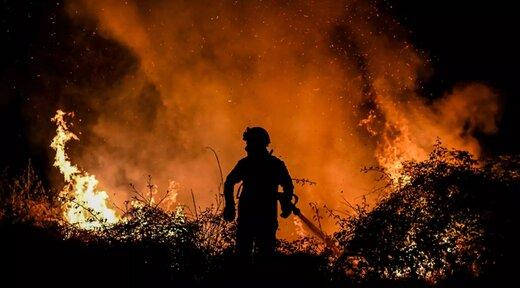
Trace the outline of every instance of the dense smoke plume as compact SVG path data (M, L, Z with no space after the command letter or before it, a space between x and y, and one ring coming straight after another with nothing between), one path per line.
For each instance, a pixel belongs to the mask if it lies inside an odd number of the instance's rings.
M421 82L430 72L426 58L413 47L397 23L366 1L290 1L286 4L281 1L73 1L66 7L71 19L80 25L94 23L101 36L122 45L136 60L136 65L129 65L121 78L91 99L81 99L78 105L86 105L96 118L87 125L75 128L100 140L81 147L81 157L75 160L97 176L106 190L116 194L116 203L128 199L128 182L143 185L149 173L164 190L170 179L182 185L178 200L187 204L192 188L200 207L213 202L220 180L217 164L207 146L217 150L225 174L244 153L241 137L245 126L263 126L271 133L273 153L283 159L294 177L312 179L317 185L297 189L303 202L317 201L335 209L341 208L341 197L356 203L376 185L371 177L360 173L362 166L381 165L396 173L401 161L424 158L438 137L445 145L479 154L479 143L474 137L475 132L494 133L499 112L497 97L491 89L481 84L462 83L438 99L428 100L420 94ZM116 59L121 55L109 55Z

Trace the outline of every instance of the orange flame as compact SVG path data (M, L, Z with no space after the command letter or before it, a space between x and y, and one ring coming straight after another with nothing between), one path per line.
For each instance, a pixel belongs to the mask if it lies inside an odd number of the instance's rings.
M68 113L58 110L55 115L51 120L57 124L56 134L51 143L50 147L56 151L55 158L53 166L57 167L64 178L66 184L60 194L66 199L64 217L69 223L77 225L81 228L86 229L100 228L107 224L115 224L119 219L114 211L107 204L108 196L106 192L97 189L98 181L95 176L80 170L76 165L72 164L66 152L66 145L69 140L80 140L77 136L69 130L67 123L64 119L66 115L73 117L74 113Z

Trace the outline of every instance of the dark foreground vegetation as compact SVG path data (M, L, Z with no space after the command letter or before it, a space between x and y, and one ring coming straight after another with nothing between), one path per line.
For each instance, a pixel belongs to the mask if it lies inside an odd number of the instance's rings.
M31 168L14 177L7 171L0 181L0 222L2 274L0 286L5 287L172 287L449 287L505 287L515 283L518 219L516 210L520 183L520 160L515 157L504 157L478 162L465 152L443 149L439 143L426 161L405 163L403 177L396 183L386 177L385 171L373 167L365 171L381 174L381 199L371 210L365 205L347 206L344 214L329 213L338 223L339 230L332 236L336 246L333 250L323 246L317 238L303 238L292 242L280 241L279 256L268 263L257 263L247 266L236 262L232 254L234 226L221 221L219 203L193 215L181 208L167 212L158 205L144 201L127 208L125 218L120 224L95 231L83 231L61 221L61 202L58 193L44 188Z

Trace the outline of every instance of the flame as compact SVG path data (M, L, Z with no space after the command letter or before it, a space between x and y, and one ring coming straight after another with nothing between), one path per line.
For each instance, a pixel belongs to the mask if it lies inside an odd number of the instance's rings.
M467 151L479 157L481 150L478 140L472 135L477 130L487 134L496 132L496 120L500 110L500 106L498 102L496 93L490 88L482 84L473 84L457 87L436 102L430 105L416 95L410 98L404 103L398 103L401 108L397 109L393 99L390 95L382 95L378 100L378 106L385 119L384 125L379 128L379 140L374 154L380 166L384 167L394 182L404 184L409 180L401 175L402 164L406 161L421 161L426 159L431 151L434 143L439 140L448 147ZM369 116L367 122L378 122ZM366 125L367 129L378 129Z
M65 116L73 117L74 113L68 113L58 110L55 115L51 120L57 124L56 135L53 139L50 146L56 151L55 158L53 166L57 167L64 178L66 184L61 192L61 196L66 200L65 205L64 217L70 224L74 224L84 229L89 229L100 228L107 224L115 224L119 219L113 209L109 208L107 204L108 196L106 192L97 189L98 181L95 176L79 169L76 165L72 164L66 152L66 144L71 140L79 140L78 136L71 132L65 120Z

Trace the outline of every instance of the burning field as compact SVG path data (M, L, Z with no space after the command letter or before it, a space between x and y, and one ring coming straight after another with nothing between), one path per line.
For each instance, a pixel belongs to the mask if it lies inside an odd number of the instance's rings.
M20 110L27 124L19 125L27 139L25 148L36 163L18 171L6 170L1 182L1 227L12 236L4 247L14 246L15 272L45 274L62 269L56 279L76 281L74 270L59 261L72 256L83 270L104 261L103 269L115 269L114 274L103 272L104 285L136 284L210 285L232 271L235 225L221 220L224 177L245 153L242 133L246 127L261 126L268 130L273 143L268 148L286 164L291 173L302 213L280 221L278 250L281 258L277 265L293 266L289 271L309 275L297 280L284 276L285 281L331 287L386 285L489 286L507 273L516 237L510 232L517 222L513 212L519 186L520 161L515 153L501 157L485 149L483 141L500 132L500 120L505 110L499 90L485 81L462 81L432 96L426 83L435 73L431 57L412 43L410 32L393 17L382 1L347 1L75 1L42 6L52 26L42 37L50 37L52 51L28 49L29 61L42 62L29 72L40 84L21 92L30 104ZM54 257L51 267L36 258ZM34 262L24 270L24 256Z

